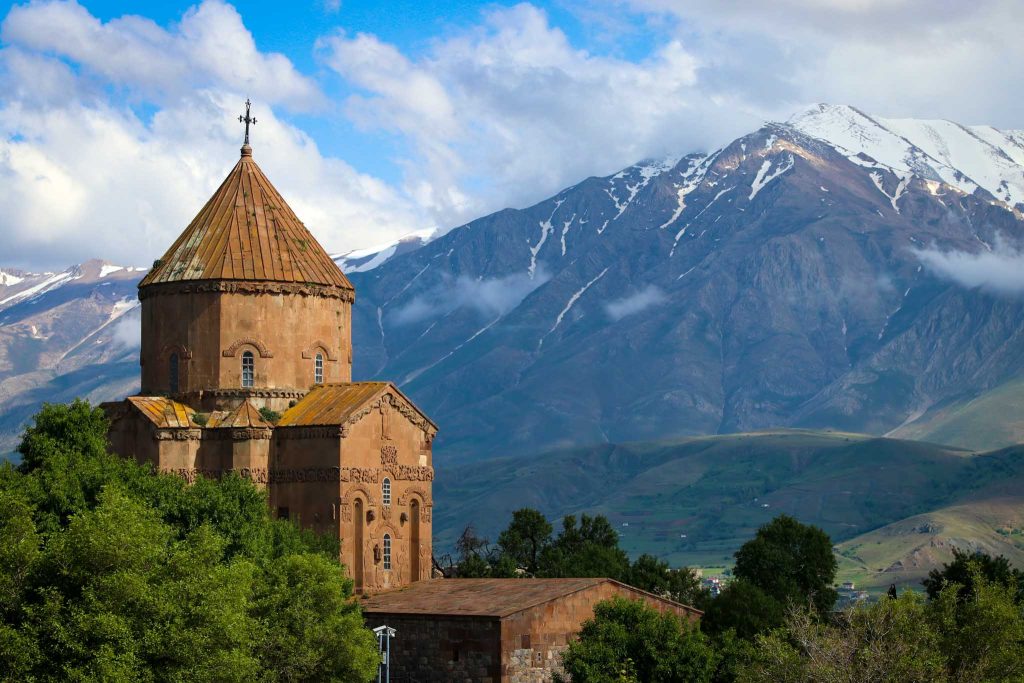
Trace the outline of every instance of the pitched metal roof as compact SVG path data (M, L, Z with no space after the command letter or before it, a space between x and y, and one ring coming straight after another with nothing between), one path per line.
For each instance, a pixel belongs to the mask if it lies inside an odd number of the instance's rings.
M419 414L427 424L436 429L436 425L411 402L396 386L389 382L352 382L317 385L294 406L288 409L277 423L276 427L303 426L324 426L345 424L352 415L364 405L387 391L398 397Z
M194 410L186 405L164 397L129 396L126 400L159 428L194 428L190 418L195 414Z
M200 280L239 280L313 284L352 289L351 283L299 219L253 160L250 147L243 147L241 158L218 189L190 224L141 282L140 287L161 283Z
M209 428L247 428L251 427L268 428L273 426L264 419L260 413L250 401L247 399L232 411L216 411L211 413L205 426Z

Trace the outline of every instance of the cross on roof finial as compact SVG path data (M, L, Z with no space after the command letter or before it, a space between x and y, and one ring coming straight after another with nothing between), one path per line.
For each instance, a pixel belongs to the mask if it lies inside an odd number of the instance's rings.
M238 120L240 122L244 122L245 126L244 146L249 146L249 129L250 123L254 126L257 122L256 118L250 116L250 111L251 103L248 97L245 103L246 107L246 111L244 117L240 115Z

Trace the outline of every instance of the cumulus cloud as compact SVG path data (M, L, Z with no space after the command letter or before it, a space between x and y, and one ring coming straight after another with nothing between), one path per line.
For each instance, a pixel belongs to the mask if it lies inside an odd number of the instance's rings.
M936 249L915 250L915 254L928 269L937 275L950 280L966 288L978 288L997 293L1014 295L1024 293L1024 252L999 240L992 251L982 251L975 253L963 251L943 251Z
M389 316L389 320L398 325L404 325L447 314L461 308L472 310L488 318L495 318L506 314L519 305L527 295L546 282L551 277L540 267L533 278L525 273L516 273L503 277L484 279L446 277L441 284L397 309Z
M976 2L936 2L932 0L780 0L766 4L741 0L627 0L633 10L675 18L677 32L697 36L694 52L702 59L701 77L706 87L726 92L783 116L797 104L826 101L850 104L880 115L951 119L963 123L984 123L1018 129L1024 116L1024 103L1016 94L1024 83L1024 44L1015 39L1024 27L1024 17L1016 0L980 0Z
M563 30L551 25L545 11L528 4L486 11L481 25L433 43L427 54L414 58L372 35L337 33L319 41L324 62L360 90L346 101L349 114L367 128L397 133L410 143L411 155L405 174L405 189L443 225L455 225L491 209L526 205L590 175L612 173L642 158L704 149L757 126L761 119L742 108L710 100L698 87L699 62L681 40L669 40L639 62L591 54L572 45Z
M606 303L605 308L606 313L611 320L617 321L627 316L640 312L667 300L666 294L658 286L651 285L633 294Z
M234 8L212 0L190 11L174 30L165 30L137 16L101 23L78 4L48 2L14 8L3 23L3 39L12 44L0 53L0 138L0 211L5 221L4 264L35 268L60 266L99 256L126 265L148 265L166 249L211 195L237 159L241 131L235 120L245 96L237 87L253 87L271 102L286 100L292 107L321 97L315 86L280 55L260 55ZM308 135L283 119L265 101L255 109L259 122L254 134L255 159L328 251L344 251L375 240L396 238L426 224L427 216L396 188L323 153ZM148 117L116 102L108 91L111 85L125 88L157 107ZM55 54L81 66L77 72ZM265 69L258 79L252 69Z
M252 37L235 8L218 0L208 0L188 10L171 31L141 16L130 15L103 23L77 2L46 1L13 7L3 22L0 35L4 41L25 50L62 57L103 79L151 97L176 97L193 89L229 84L261 101L303 109L321 105L324 101L316 82L298 72L287 58L280 54L259 52Z

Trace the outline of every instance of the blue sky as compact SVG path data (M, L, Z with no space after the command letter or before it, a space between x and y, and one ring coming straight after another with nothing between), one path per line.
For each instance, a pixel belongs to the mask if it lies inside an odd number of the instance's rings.
M147 264L179 233L236 159L241 130L234 118L250 96L259 122L252 136L257 160L330 252L340 252L391 240L412 231L446 230L505 206L528 206L590 175L607 175L644 158L712 149L771 120L781 120L818 101L852 104L872 113L1024 128L1024 47L1020 6L1011 0L786 0L556 0L544 2L255 2L233 4L224 0L170 3L37 0L0 6L0 206L6 240L0 266L55 267L97 256L124 263Z

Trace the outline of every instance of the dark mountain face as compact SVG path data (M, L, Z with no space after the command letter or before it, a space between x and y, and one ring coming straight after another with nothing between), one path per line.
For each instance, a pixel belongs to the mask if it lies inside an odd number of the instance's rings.
M853 156L790 125L771 125L709 156L694 155L666 165L641 164L608 178L591 178L530 209L499 211L352 278L358 292L354 323L356 375L394 379L442 425L438 452L458 459L530 452L554 446L728 432L787 425L886 433L935 406L980 392L1022 371L1024 308L1018 300L965 289L929 274L916 251L928 247L970 251L1022 236L1021 214L980 187L969 194L945 182L924 163L906 174L863 153Z

